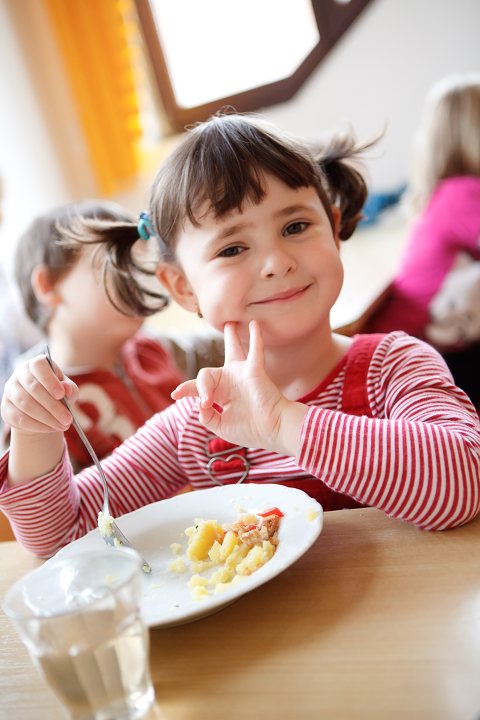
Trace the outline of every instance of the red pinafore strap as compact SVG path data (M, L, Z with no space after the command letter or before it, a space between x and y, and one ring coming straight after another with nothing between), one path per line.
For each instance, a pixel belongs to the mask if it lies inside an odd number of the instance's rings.
M372 417L372 412L367 395L367 380L370 363L377 346L384 336L381 334L355 335L346 360L345 375L341 407L341 411L351 415ZM220 485L248 481L248 462L245 448L233 445L217 437L213 437L208 440L207 451L209 458L207 470L213 482ZM325 510L332 510L362 507L357 501L347 495L335 492L319 479L312 478L278 481L277 484L293 487L302 490L319 502Z
M347 356L341 411L352 415L372 417L372 412L367 395L367 379L369 366L374 353L379 343L385 335L381 334L356 335ZM304 491L318 501L322 506L324 510L332 510L363 507L363 505L347 495L335 492L319 480L313 478L304 480L288 481L282 481L277 484L295 487Z

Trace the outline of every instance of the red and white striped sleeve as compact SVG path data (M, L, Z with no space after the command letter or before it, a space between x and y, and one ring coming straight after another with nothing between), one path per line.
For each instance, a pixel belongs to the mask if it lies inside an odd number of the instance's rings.
M0 507L8 516L18 541L28 550L40 557L49 557L62 547L96 527L98 514L103 504L103 488L95 468L91 467L74 476L67 453L65 451L62 459L52 471L40 477L7 489L8 452L0 460ZM178 430L189 420L189 405L185 403L181 406L172 406L161 414L151 419L108 458L101 462L109 484L110 510L114 516L119 516L150 503L173 495L188 483L178 459Z
M370 366L366 385L374 417L356 416L317 407L310 408L303 424L298 464L309 473L319 478L336 491L348 494L364 504L381 509L390 516L402 519L428 530L441 530L467 523L480 511L480 428L477 414L465 394L453 385L450 374L441 357L428 345L409 336L391 334L379 345Z

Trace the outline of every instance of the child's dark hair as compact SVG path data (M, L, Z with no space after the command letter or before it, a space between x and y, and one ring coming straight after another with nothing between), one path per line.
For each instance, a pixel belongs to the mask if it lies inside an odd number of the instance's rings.
M358 147L351 136L334 135L329 142L316 149L284 136L271 125L248 116L220 113L190 129L180 144L160 168L152 188L150 202L150 220L157 238L162 259L167 262L175 262L175 248L180 230L186 221L198 226L204 213L212 210L218 219L233 210L241 208L246 199L258 204L265 196L264 175L271 174L292 188L315 187L333 228L334 222L331 205L336 204L341 212L339 236L342 241L350 237L361 217L361 211L367 195L367 187L362 175L351 162L372 143ZM120 266L115 285L119 297L123 297L120 286L130 276L128 263ZM97 241L110 243L109 230L97 228ZM137 306L134 311L147 314L147 306Z
M136 265L131 257L131 245L138 240L137 227L133 217L115 203L96 200L86 200L60 206L36 218L19 239L15 257L14 269L17 282L26 312L37 326L46 331L50 316L49 310L38 301L32 286L31 277L34 268L40 265L44 265L53 282L60 280L75 264L84 245L97 240L90 237L83 223L98 223L108 228L110 241L107 246L107 253L102 254L104 279L109 274L116 275L117 267L120 273L125 261L125 254L129 255L128 264ZM127 283L128 295L119 298L121 309L134 308L141 288L136 283L132 286ZM162 294L161 299L162 307L168 301ZM116 297L118 283L114 282ZM110 298L114 306L119 303Z
M246 199L258 204L265 195L263 175L267 173L273 175L292 188L315 186L333 227L331 204L337 204L342 212L340 239L348 239L361 217L361 210L367 195L366 185L361 173L345 160L355 157L363 148L356 148L352 137L335 135L323 146L315 151L299 141L284 136L267 123L243 115L216 115L206 122L195 126L162 167L156 177L151 194L150 211L155 229L162 240L161 249L165 260L173 259L176 239L183 222L188 219L193 225L199 225L199 213L205 208L213 210L216 217L220 218L232 210L241 208Z

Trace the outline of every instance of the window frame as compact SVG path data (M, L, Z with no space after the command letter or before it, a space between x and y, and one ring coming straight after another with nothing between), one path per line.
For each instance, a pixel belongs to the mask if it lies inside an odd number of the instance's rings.
M138 18L151 66L153 76L166 114L173 131L183 131L187 125L205 120L224 106L233 106L237 112L250 112L286 101L292 98L358 16L372 0L351 0L347 3L336 0L311 0L315 17L321 36L320 40L298 67L291 75L283 79L193 107L187 108L178 105L160 38L157 32L154 14L150 0L135 0Z

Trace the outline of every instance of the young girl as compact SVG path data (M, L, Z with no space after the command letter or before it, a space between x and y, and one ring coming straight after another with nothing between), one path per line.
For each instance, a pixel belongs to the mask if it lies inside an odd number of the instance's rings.
M100 459L106 456L156 412L172 404L171 393L185 377L175 364L172 355L172 341L167 346L141 329L145 317L137 314L121 312L109 299L110 291L104 287L102 273L107 258L104 248L84 242L78 217L115 223L119 249L125 241L124 223L132 223L132 217L114 203L102 201L84 201L61 206L37 218L19 240L15 260L15 274L27 315L44 332L53 356L79 388L75 409L78 419ZM196 349L203 350L205 357L194 355L197 362L193 377L204 364L220 364L223 359L223 338L203 338L199 335ZM91 465L91 458L72 425L65 434L71 461L76 470ZM150 290L151 311L162 309L168 300L161 292ZM32 357L44 350L45 341L28 352L25 357ZM140 241L138 251L147 249L145 242ZM146 253L136 252L138 263ZM149 271L145 259L143 275ZM136 286L125 290L133 295Z
M457 382L480 409L480 384L478 370L480 353L480 75L448 76L433 87L428 95L417 136L416 151L416 164L411 190L413 208L417 214L399 271L395 278L388 298L370 322L366 331L387 332L400 329L430 342L442 352Z
M325 152L318 163L307 148L257 120L233 115L217 116L191 130L157 175L151 194L150 215L140 218L140 232L156 238L163 256L156 274L175 300L191 312L201 312L212 326L225 332L225 366L205 369L172 393L178 402L155 416L102 463L111 488L111 510L116 516L178 492L188 481L196 489L237 482L277 482L300 487L320 499L325 509L368 504L425 529L445 529L467 522L479 512L480 438L478 417L464 393L455 387L440 355L428 345L403 333L347 338L332 333L328 315L343 283L338 240L350 237L367 192L360 174L340 157L353 154L352 146ZM57 365L55 375L42 355L18 368L7 384L2 405L3 415L12 427L11 452L0 461L0 508L8 513L20 541L37 554L48 555L96 525L103 488L93 467L74 477L64 449L64 434L72 419L60 399L75 399L78 390ZM124 237L121 268L111 264L109 278L117 298L126 298L125 287L133 283ZM89 222L91 237L113 249L119 228ZM129 225L130 246L135 245L138 229Z

